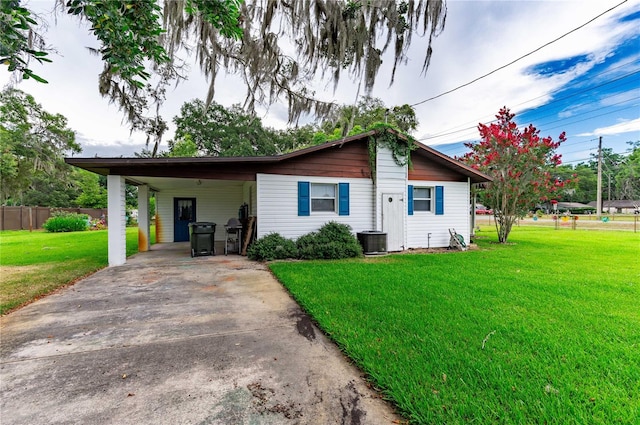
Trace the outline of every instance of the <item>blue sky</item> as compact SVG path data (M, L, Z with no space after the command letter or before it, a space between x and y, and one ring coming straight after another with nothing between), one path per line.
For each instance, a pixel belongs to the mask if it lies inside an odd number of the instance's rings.
M544 136L557 137L562 131L566 132L568 140L559 150L565 163L575 164L588 159L597 152L598 137L603 136L603 145L621 153L628 148L627 141L640 141L640 2L627 2L582 28L511 66L489 77L492 87L483 87L483 81L464 89L472 96L487 95L486 103L495 105L492 115L477 114L476 118L424 136L423 141L450 155L461 155L467 150L461 142L477 140L476 122L488 123L501 105L508 106L516 115L516 121L522 125L534 124ZM581 25L620 2L583 2L590 12L556 27L555 22L562 22L568 10L577 11L578 4L574 2L520 2L530 13L530 22L545 21L540 17L547 12L552 16L556 12L560 18L550 18L544 32L538 25L529 25L534 42L514 56L507 56L494 67L477 75L481 75L530 52ZM503 6L507 9L516 6L515 2L484 2L493 10ZM452 2L450 12L475 5L470 2ZM516 39L522 30L507 28ZM494 49L500 50L500 43L496 42ZM505 90L500 89L504 85L512 86Z
M564 161L573 164L586 159L596 150L598 136L603 136L603 145L621 153L627 149L625 142L640 140L640 1L579 0L539 1L469 1L449 0L446 28L433 44L434 51L429 70L421 76L425 41L414 37L406 65L397 70L395 83L389 87L391 60L386 60L371 95L381 98L388 106L414 104L421 125L413 135L419 140L451 156L461 155L466 151L462 142L478 140L477 123L491 121L501 107L506 106L516 113L516 121L523 125L533 124L541 130L541 135L556 137L564 130L569 140L560 148ZM34 65L35 72L51 81L47 86L24 80L17 87L32 94L48 111L65 114L84 149L82 156L131 156L143 147L145 135L130 132L116 108L97 94L97 76L101 69L100 60L86 52L86 46L97 47L85 25L63 14L54 21L50 14L51 2L33 1L29 5L41 11L43 17L51 22L47 39L58 51L53 63L41 67ZM170 92L161 113L169 123L184 101L206 96L207 84L194 67L189 80ZM344 78L335 91L328 81L317 80L315 87L317 97L342 104L355 102L358 83ZM244 101L244 90L235 76L221 78L216 89L216 101L227 106ZM286 125L286 105L282 103L258 111L265 125L283 129ZM520 58L524 58L473 83L431 101L423 101L470 82ZM4 70L0 75L0 87L9 81L8 73ZM614 9L588 24L584 24L610 8ZM164 146L173 133L170 127ZM569 35L552 42L575 28Z

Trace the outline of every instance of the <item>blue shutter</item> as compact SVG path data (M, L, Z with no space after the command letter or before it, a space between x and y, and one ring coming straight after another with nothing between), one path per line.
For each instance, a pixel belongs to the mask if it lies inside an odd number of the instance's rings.
M338 187L339 189L339 215L349 215L350 211L349 210L349 183L339 183Z
M412 185L408 185L408 215L412 215L414 214L413 197L413 190L414 186Z
M442 186L436 186L436 202L435 200L436 209L435 214L438 215L443 215L444 213L444 187Z
M298 181L298 216L310 216L310 182Z

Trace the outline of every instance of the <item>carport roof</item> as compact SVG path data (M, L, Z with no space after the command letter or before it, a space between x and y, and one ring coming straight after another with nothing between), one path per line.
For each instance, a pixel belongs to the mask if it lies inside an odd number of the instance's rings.
M73 157L65 158L65 163L102 175L124 175L130 183L135 184L147 183L145 177L197 178L217 178L231 180L255 180L255 175L265 169L294 158L331 148L367 139L377 132L372 130L367 132L280 155L268 156L240 157L186 157L127 158L123 157L117 158L77 158ZM472 183L481 183L491 181L491 177L468 166L421 143L417 143L418 148L412 154L420 155L458 173L470 178ZM390 129L400 138L406 140L405 136Z

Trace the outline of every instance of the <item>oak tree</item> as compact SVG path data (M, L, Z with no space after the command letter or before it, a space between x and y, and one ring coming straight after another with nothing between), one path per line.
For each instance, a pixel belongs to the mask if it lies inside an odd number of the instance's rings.
M102 58L105 67L99 77L99 92L121 109L133 129L143 131L158 143L167 127L157 111L165 96L166 88L184 78L183 59L187 51L194 55L198 65L209 81L206 104L214 99L216 78L222 71L239 76L247 87L244 108L251 113L258 104L268 105L280 101L288 103L289 121L296 122L304 113L324 117L336 106L329 101L319 99L310 84L318 78L328 77L336 85L345 74L355 81L362 81L366 95L372 90L385 53L389 50L393 63L390 80L392 84L398 65L406 63L408 50L415 37L424 37L423 74L429 65L433 51L432 41L444 27L446 15L445 0L392 1L320 0L215 0L158 1L154 0L56 0L59 9L87 21L98 42L93 52ZM9 46L1 56L15 58L21 63L43 58L39 49L29 43L30 34L38 35L38 27L28 9L21 8L19 0L9 0L3 3L1 23L21 13L20 27L11 26L11 32L19 35L27 42ZM28 68L12 67L26 77Z

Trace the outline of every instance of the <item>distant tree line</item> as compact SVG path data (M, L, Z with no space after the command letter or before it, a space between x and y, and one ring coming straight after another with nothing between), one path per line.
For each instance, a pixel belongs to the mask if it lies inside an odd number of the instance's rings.
M629 148L625 154L616 153L610 148L602 148L603 163L602 170L602 200L624 200L631 199L636 200L640 199L640 141L628 141ZM592 153L589 161L579 163L575 165L568 164L557 167L556 174L561 179L577 180L573 187L561 193L559 201L587 203L596 200L597 194L597 179L598 157L597 153Z

